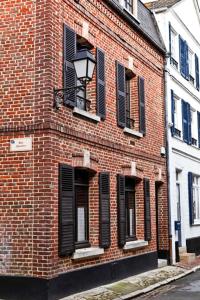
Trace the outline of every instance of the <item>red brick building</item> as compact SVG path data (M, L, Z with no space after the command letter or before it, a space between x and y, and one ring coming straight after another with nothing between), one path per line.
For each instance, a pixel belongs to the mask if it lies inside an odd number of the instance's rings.
M165 146L164 80L163 73L165 52L156 27L152 13L139 1L95 0L62 0L32 1L5 0L0 2L1 20L1 66L0 139L1 143L0 156L0 297L11 299L57 299L74 292L151 269L157 266L157 257L168 257L168 216L167 193L166 158L162 156ZM86 90L81 89L76 93L72 93L59 110L54 107L53 98L53 87L60 88L78 84L71 61L75 54L84 47L88 47L95 58L96 66L93 77Z

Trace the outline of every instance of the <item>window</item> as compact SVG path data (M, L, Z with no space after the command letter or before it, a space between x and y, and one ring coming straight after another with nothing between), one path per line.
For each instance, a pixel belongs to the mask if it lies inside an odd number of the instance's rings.
M200 177L193 175L193 183L192 187L193 199L193 212L194 220L194 224L196 223L200 223Z
M172 135L176 136L177 137L181 137L181 127L182 129L181 120L181 102L179 97L174 94L173 90L171 90L172 102L172 124L173 122L172 131Z
M189 80L194 86L195 81L194 76L194 68L195 70L194 66L194 62L195 62L194 58L194 54L189 48L188 52L188 56L189 70Z
M96 78L96 83L93 79L87 86L87 92L85 87L82 87L78 90L72 90L69 94L64 96L64 104L73 108L76 107L80 110L75 110L79 112L81 110L86 111L91 113L84 113L83 115L88 117L92 115L97 114L100 118L105 119L106 112L105 103L105 55L103 51L99 49L96 49L96 56L95 54L95 50L88 40L78 35L75 31L64 24L64 37L63 70L63 78L64 88L76 86L81 86L81 82L77 80L75 70L72 62L76 52L81 50L85 48L89 49L96 58L96 76L94 74L94 78Z
M89 230L88 212L89 202L88 204L89 198L89 175L87 171L76 169L75 172L75 217L76 219L75 224L75 228L76 236L75 240L77 247L84 247L88 245L89 243L89 238L88 234Z
M133 13L133 0L124 0L124 7L131 13Z
M131 70L127 69L120 63L116 62L116 74L117 76L116 81L117 110L117 116L118 126L125 128L126 132L131 134L137 133L141 133L140 138L146 133L145 110L145 81L143 77L139 77L135 76Z
M191 121L191 127L192 139L191 141L192 145L197 146L198 133L197 130L197 113L195 109L191 108L190 107Z
M178 69L178 47L179 49L178 44L178 36L174 29L172 27L170 23L169 25L169 45L170 57L170 61L173 66L177 69Z
M132 77L132 73L130 73L128 69L126 69L125 76L125 93L126 111L126 127L129 128L134 128L134 124L135 122L131 117L131 90L132 80L131 82Z
M135 240L136 238L136 233L135 208L135 185L134 180L127 177L126 176L125 183L125 197L126 215L126 239L129 240Z

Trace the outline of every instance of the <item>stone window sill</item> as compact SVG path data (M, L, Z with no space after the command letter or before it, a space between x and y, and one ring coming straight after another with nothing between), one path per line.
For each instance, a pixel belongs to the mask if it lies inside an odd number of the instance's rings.
M142 248L148 246L148 241L141 240L138 240L134 241L126 242L125 246L123 248L124 251L134 249Z
M125 127L123 131L125 133L132 135L136 137L141 138L143 137L143 134L139 132L126 127Z
M72 257L73 260L80 260L94 257L99 256L103 254L104 254L104 249L102 248L94 247L91 247L87 248L77 249L74 253Z
M98 116L94 114L88 112L84 110L80 109L76 107L73 109L73 114L79 115L91 120L95 122L100 122L101 118Z

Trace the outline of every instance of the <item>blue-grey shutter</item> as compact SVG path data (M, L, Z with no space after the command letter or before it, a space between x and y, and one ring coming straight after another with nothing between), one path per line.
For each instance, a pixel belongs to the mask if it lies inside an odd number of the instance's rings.
M198 145L200 149L200 112L197 112L197 119L198 133Z
M118 241L119 247L123 247L125 245L126 241L126 218L125 199L125 176L117 174L117 180L118 204Z
M99 243L101 248L108 248L110 245L110 177L109 173L105 172L99 174L99 200L100 198L99 209L100 212L99 217L100 236L100 240Z
M75 248L75 228L74 230L75 222L75 207L74 184L74 169L70 166L64 164L60 164L59 167L59 256L65 256L69 255L73 253Z
M139 131L145 135L146 131L146 127L145 110L145 81L143 77L138 77L138 89L139 107Z
M188 50L188 46L186 40L185 42L185 77L188 81L189 79L189 63L188 54L189 56Z
M195 70L196 84L196 88L199 92L199 59L197 55L195 53Z
M193 183L193 174L190 172L188 172L188 191L189 207L189 217L190 225L193 225L194 223L194 217L193 202L193 191L192 187Z
M116 67L117 83L116 87L117 103L117 115L118 125L123 128L126 127L126 104L125 85L125 70L124 66L117 62L116 63Z
M169 49L170 59L171 59L172 54L171 51L172 53L171 40L171 24L169 21Z
M171 114L172 122L171 133L173 137L174 135L174 131L175 127L174 124L175 120L174 116L175 108L174 93L172 89L171 91Z
M183 77L185 77L186 70L185 69L185 43L183 39L182 39L180 35L179 36L179 49L180 65L180 72Z
M150 201L150 182L148 178L144 178L143 182L144 192L144 227L145 239L146 241L150 241L151 239L151 218Z
M106 115L106 111L105 94L105 55L103 51L97 48L96 54L97 66L97 77L96 81L97 87L96 85L97 95L97 115L101 117L103 119L105 119Z
M66 25L64 23L64 37L63 62L63 78L64 88L77 86L76 85L76 74L72 60L75 56L77 50L76 41L76 33L70 28ZM64 96L64 104L74 107L76 104L76 94L75 90L70 92L70 97L68 97Z
M186 103L183 99L182 102L182 116L183 132L183 140L187 143L189 142L188 129L188 108L187 101Z
M192 138L191 123L191 111L189 103L187 103L187 107L188 119L188 144L191 144L192 142Z

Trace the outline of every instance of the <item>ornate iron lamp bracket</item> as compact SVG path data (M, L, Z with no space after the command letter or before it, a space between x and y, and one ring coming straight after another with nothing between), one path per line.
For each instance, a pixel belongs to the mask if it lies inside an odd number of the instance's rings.
M70 98L74 92L78 93L80 91L86 86L83 85L79 85L81 86L70 87L62 89L58 89L54 88L53 90L54 100L53 107L57 109L58 110L61 106L66 104L65 101L67 102L68 98L69 100Z

